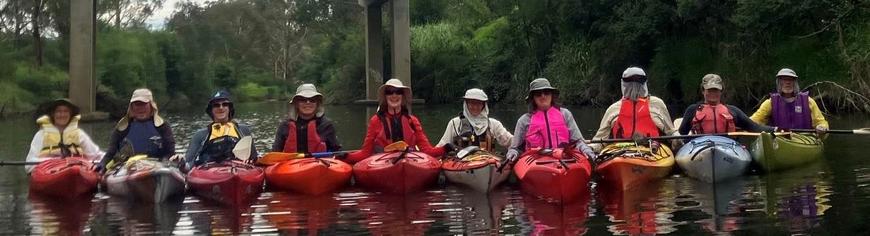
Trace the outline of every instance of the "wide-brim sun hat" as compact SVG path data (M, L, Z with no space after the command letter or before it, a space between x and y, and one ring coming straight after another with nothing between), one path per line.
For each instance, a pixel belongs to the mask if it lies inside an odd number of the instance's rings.
M552 86L551 85L549 81L545 78L538 78L530 82L529 90L526 97L525 96L525 100L529 100L531 98L531 94L536 91L548 90L555 94L556 96L559 92L559 90Z
M379 109L386 111L386 107L387 105L385 93L386 88L390 87L394 88L401 89L403 96L403 105L410 114L411 107L412 95L412 91L410 87L406 86L399 79L393 78L386 81L383 85L379 87L378 95L379 103Z
M786 77L799 78L795 71L791 69L788 68L784 68L778 71L776 77Z
M59 106L65 106L69 108L70 109L71 117L73 117L80 114L80 108L74 104L69 100L65 98L60 98L62 99L57 99L49 102L44 105L45 108L43 112L46 116L47 115L51 116L55 109Z
M482 90L477 88L474 88L467 90L464 96L463 95L463 99L469 99L473 100L484 101L484 102L488 101L488 97L486 93Z
M319 103L322 101L323 95L317 91L316 86L312 84L303 84L297 87L296 93L288 103L292 105L297 97L308 98L317 98ZM324 113L324 109L322 104L318 104L317 111L316 109L315 116L320 118ZM290 119L296 119L297 115L295 107L291 107L289 113Z

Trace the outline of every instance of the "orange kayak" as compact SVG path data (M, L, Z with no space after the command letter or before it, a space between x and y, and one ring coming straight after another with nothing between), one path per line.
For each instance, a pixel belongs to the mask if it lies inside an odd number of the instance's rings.
M46 160L35 166L30 175L30 189L43 194L58 197L75 197L84 194L94 192L100 179L99 174L91 170L92 166L91 161L80 157L66 157L68 158Z
M267 185L280 190L288 190L311 195L319 195L334 192L347 184L351 177L352 167L344 162L339 160L328 158L305 158L286 161L267 167L265 171L266 175Z
M673 152L664 144L653 150L645 146L640 146L633 143L617 143L606 146L601 152L598 157L598 164L594 171L604 180L602 184L623 189L628 189L644 183L664 178L669 175L675 163Z
M577 152L571 152L574 154L569 154L562 149L558 148L549 153L542 152L537 149L530 150L522 154L514 167L514 172L521 183L521 186L524 191L551 201L568 202L576 201L589 194L589 188L588 184L591 177L591 166L584 154Z
M353 174L356 182L363 186L386 193L401 194L413 192L421 190L427 186L436 182L441 169L441 162L437 159L429 155L422 152L388 152L374 155L355 164L353 168Z

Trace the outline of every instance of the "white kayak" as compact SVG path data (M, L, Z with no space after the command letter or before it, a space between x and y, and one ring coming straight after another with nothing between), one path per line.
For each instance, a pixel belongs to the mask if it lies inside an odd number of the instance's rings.
M684 144L676 154L676 162L684 171L689 176L707 182L720 181L743 175L746 171L752 159L750 153L738 142L729 138L718 136L707 136L694 139Z

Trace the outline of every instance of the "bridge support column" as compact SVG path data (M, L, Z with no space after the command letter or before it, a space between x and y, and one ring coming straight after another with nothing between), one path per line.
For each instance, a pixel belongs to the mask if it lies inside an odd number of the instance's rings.
M404 85L411 86L410 28L409 0L390 0L390 21L391 43L390 66L391 70L389 74L384 74L384 47L383 43L384 37L382 22L382 7L386 0L358 0L360 5L365 8L366 24L366 99L354 102L360 104L377 104L378 94L378 88L384 83L385 79L394 78L400 79ZM422 99L414 99L414 103L424 103Z
M71 0L70 7L70 41L69 64L69 99L81 109L82 120L94 120L105 119L108 117L106 113L96 112L95 95L96 97L96 86L94 68L96 13L96 7L95 0Z

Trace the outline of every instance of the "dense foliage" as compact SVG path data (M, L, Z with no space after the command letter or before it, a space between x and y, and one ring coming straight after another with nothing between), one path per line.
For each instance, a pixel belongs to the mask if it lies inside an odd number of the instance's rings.
M728 101L749 110L774 87L775 71L785 66L798 71L803 87L818 81L833 81L866 97L870 92L870 0L833 1L825 0L682 0L670 1L552 0L530 1L506 0L411 0L412 34L412 78L416 96L431 102L454 102L466 88L481 87L497 102L522 102L528 82L537 77L549 77L562 91L562 99L568 104L605 105L619 98L619 75L627 66L639 66L648 70L651 92L679 108L699 99L699 79L706 73L718 73L725 79ZM213 90L226 87L242 100L287 99L299 83L317 83L331 102L344 103L364 97L365 50L363 8L350 1L294 0L225 0L201 4L181 3L175 12L161 29L149 28L144 21L163 2L159 0L99 0L98 9L97 76L99 80L99 105L113 111L135 87L152 87L161 102L184 104L201 101ZM29 110L44 99L65 96L68 63L69 1L3 1L0 9L0 113ZM813 88L830 109L870 109L841 88L824 83ZM389 26L389 13L385 13L385 26Z

